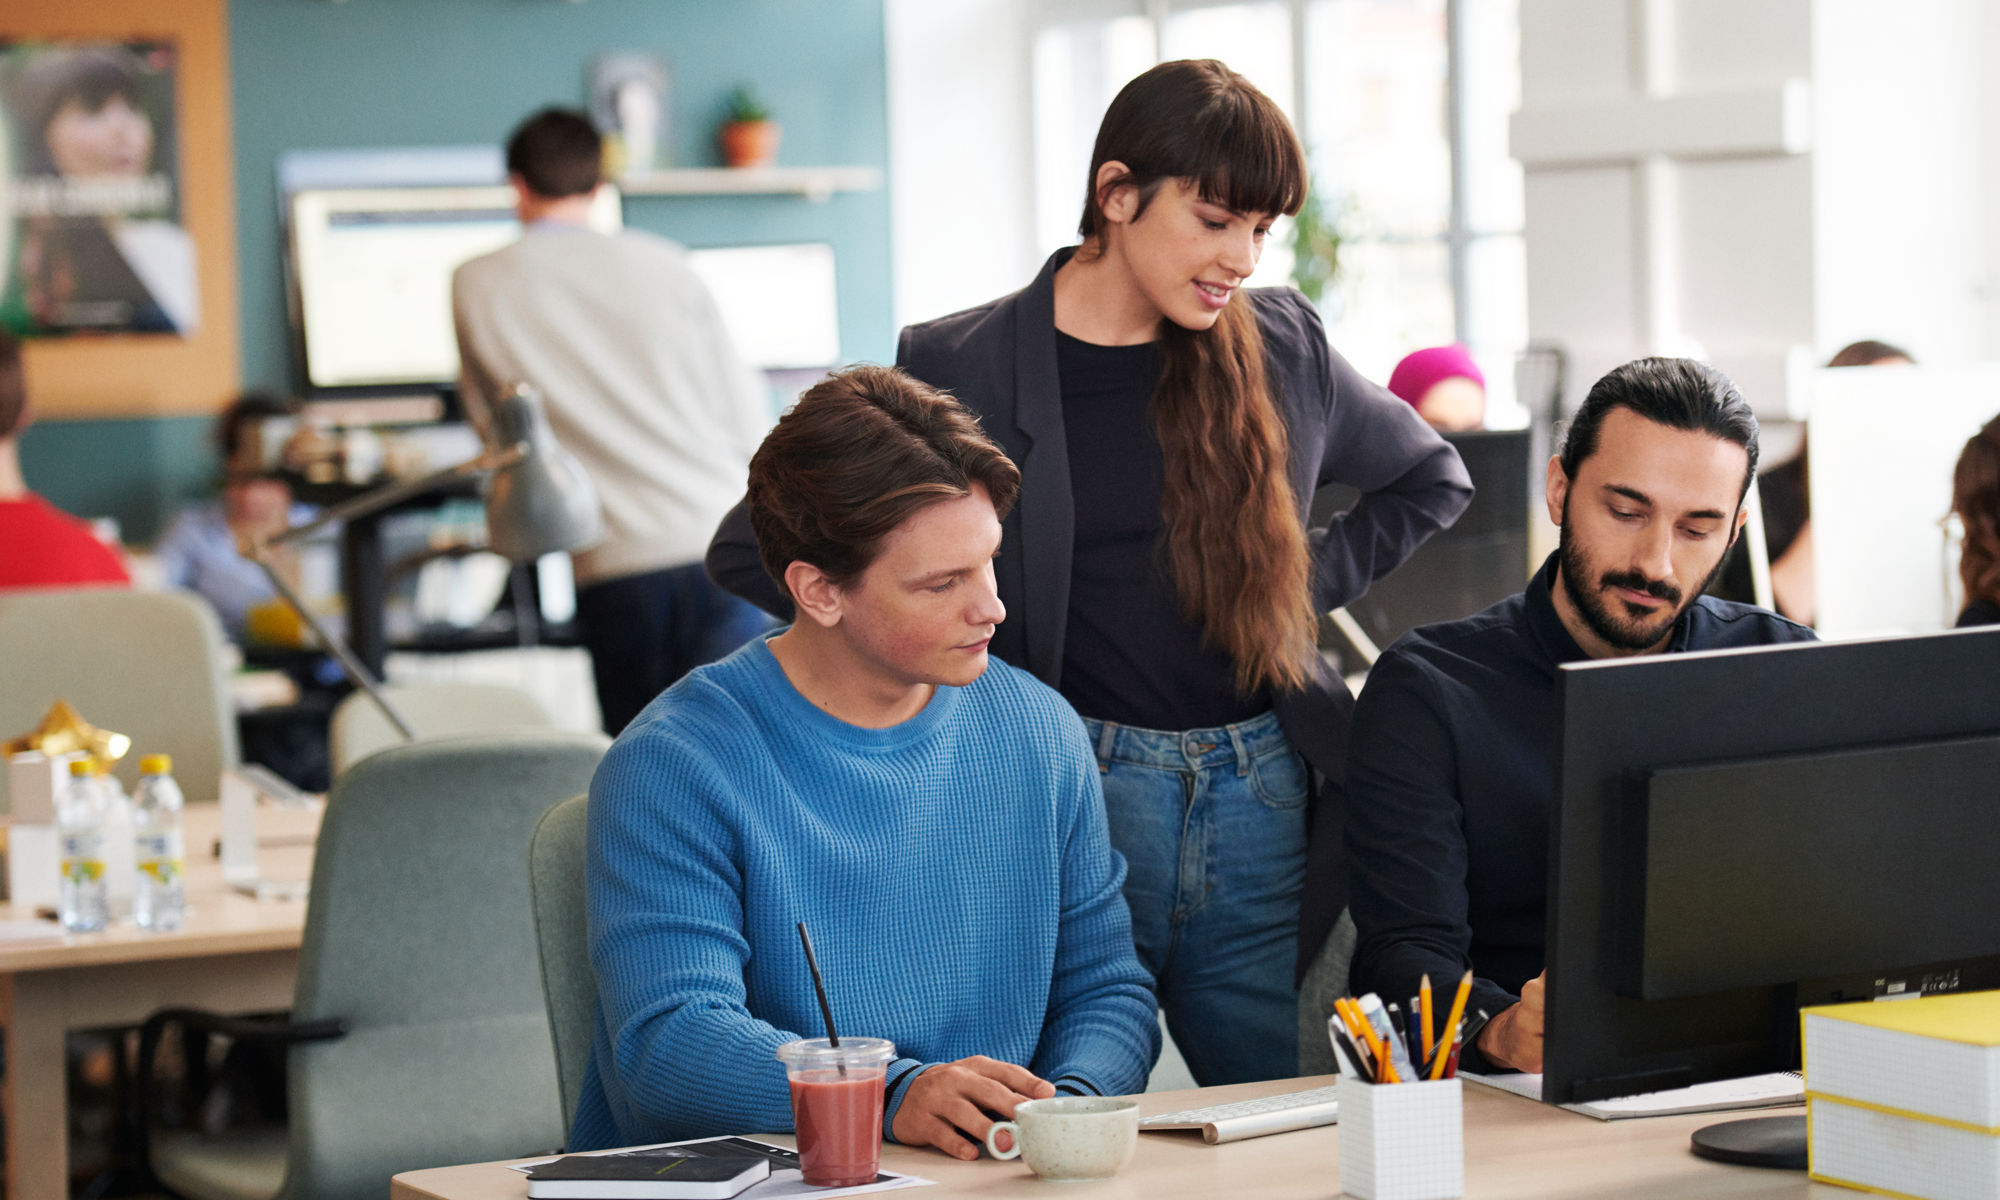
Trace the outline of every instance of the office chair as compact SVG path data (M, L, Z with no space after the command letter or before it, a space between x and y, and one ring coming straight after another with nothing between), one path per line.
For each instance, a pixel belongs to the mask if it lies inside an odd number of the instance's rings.
M388 748L358 764L334 783L318 841L292 1013L288 1019L236 1018L189 1010L159 1012L142 1029L139 1052L141 1103L149 1106L157 1048L168 1028L188 1028L289 1046L289 1124L282 1137L216 1138L149 1130L140 1147L155 1178L180 1196L211 1200L379 1198L392 1174L414 1169L534 1153L560 1144L564 1117L542 997L526 876L520 869L533 829L552 800L586 787L608 741L599 735L549 731L459 738Z
M576 795L550 808L535 828L529 850L529 878L542 983L562 1100L565 1145L577 1105L593 1042L597 995L587 942L585 876L585 843L587 795Z
M546 730L554 727L551 718L529 694L513 687L472 683L432 682L382 686L382 691L423 740L469 734L521 730ZM352 692L335 707L330 724L330 757L332 774L337 777L360 760L386 747L405 744L404 738L364 693Z
M205 602L188 594L89 588L0 592L0 740L32 729L58 699L69 701L90 724L131 736L133 749L117 771L128 789L136 784L138 758L149 753L171 753L176 777L191 802L218 799L222 771L237 764L239 751L234 709L227 692L226 643L217 618ZM6 774L0 771L0 801L6 801Z

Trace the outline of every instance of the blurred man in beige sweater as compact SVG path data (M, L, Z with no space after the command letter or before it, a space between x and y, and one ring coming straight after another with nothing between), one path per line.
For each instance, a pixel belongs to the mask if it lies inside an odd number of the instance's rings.
M768 624L757 610L712 586L701 565L707 543L722 516L743 493L749 458L770 423L770 399L761 381L739 360L711 297L676 244L645 232L601 233L586 224L601 172L601 139L584 115L570 110L547 109L526 120L507 143L507 165L525 235L518 242L462 265L453 278L453 299L465 408L477 424L516 382L531 382L542 392L557 439L583 462L600 493L607 531L601 543L575 554L579 623L593 663L605 729L614 735L660 692L696 665L720 658Z

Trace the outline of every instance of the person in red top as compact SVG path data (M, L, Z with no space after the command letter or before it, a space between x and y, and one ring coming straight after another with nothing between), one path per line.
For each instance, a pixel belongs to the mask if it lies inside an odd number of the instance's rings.
M17 438L28 423L28 407L20 344L12 334L0 328L0 589L94 585L129 586L130 576L117 553L96 539L86 524L62 512L28 490L20 465Z

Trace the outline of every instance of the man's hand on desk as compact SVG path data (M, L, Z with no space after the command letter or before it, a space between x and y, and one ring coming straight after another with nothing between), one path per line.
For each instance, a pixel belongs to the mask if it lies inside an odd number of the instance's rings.
M1054 1086L1021 1067L979 1055L931 1067L912 1080L891 1127L895 1137L902 1145L932 1145L957 1158L969 1161L978 1157L985 1135L996 1119L1012 1119L1016 1105L1024 1100L1046 1098L1055 1094Z
M1523 986L1519 1003L1503 1010L1489 1021L1477 1038L1478 1050L1491 1062L1532 1074L1541 1072L1543 1067L1545 1002L1545 972Z

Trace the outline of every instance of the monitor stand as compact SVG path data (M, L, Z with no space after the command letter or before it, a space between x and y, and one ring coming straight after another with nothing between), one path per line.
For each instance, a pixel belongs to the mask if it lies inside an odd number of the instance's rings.
M1693 1154L1712 1160L1740 1165L1804 1171L1808 1165L1807 1117L1799 1115L1744 1119L1705 1126L1691 1134Z

